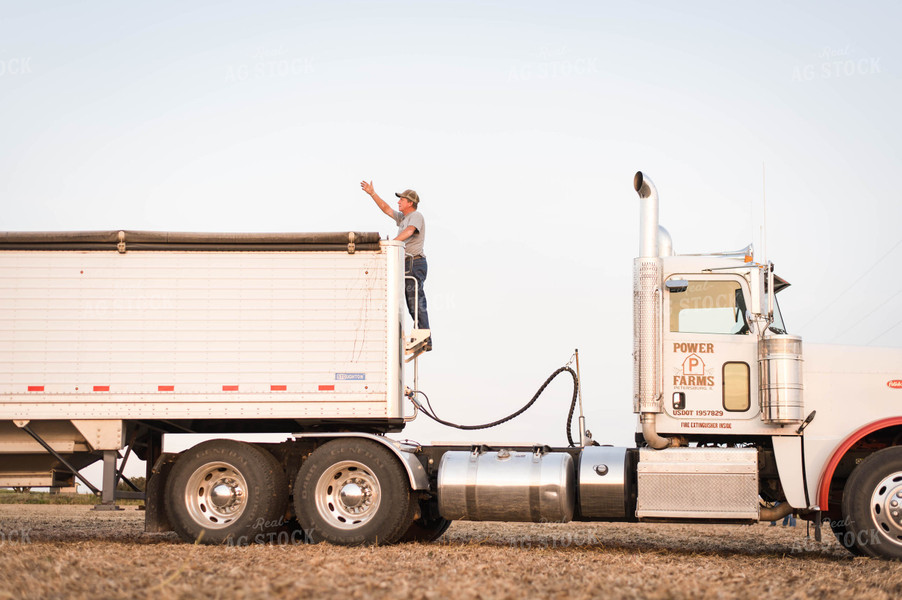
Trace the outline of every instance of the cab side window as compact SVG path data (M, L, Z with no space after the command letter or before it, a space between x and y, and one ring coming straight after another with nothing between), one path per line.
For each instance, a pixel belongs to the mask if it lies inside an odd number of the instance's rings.
M740 334L746 334L749 330L745 317L746 305L739 282L724 280L690 280L688 287L685 291L670 293L670 331L686 333Z
M722 385L723 389L723 406L725 410L732 412L744 412L750 409L750 368L748 364L743 362L728 362L723 365Z

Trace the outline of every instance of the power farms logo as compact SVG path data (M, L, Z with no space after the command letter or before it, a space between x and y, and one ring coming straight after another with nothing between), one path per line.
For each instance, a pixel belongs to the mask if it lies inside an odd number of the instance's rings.
M674 343L674 352L679 354L687 353L679 368L674 369L673 382L674 390L695 390L712 388L715 384L714 380L713 369L706 368L705 362L699 354L714 353L713 344L703 343Z
M898 380L892 380L887 382L888 387L892 388L893 389L902 389L902 380L896 379Z

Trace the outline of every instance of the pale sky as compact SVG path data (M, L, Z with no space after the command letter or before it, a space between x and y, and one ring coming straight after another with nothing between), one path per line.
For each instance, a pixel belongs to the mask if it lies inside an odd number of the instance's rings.
M902 346L902 283L896 275L902 255L902 207L894 180L902 159L899 2L747 2L554 2L0 2L0 230L375 231L394 236L396 228L358 187L366 177L387 200L396 190L417 189L428 225L426 289L436 349L420 361L421 386L443 418L470 423L494 420L521 407L547 377L579 348L587 422L600 443L632 445L631 262L638 249L638 202L630 184L636 169L654 179L661 196L661 223L672 232L676 253L733 250L754 242L762 258L762 196L767 195L767 255L792 285L780 298L788 328L809 342ZM521 441L563 445L570 386L561 379L532 410L512 423L481 434L450 430L419 419L397 437L430 440Z

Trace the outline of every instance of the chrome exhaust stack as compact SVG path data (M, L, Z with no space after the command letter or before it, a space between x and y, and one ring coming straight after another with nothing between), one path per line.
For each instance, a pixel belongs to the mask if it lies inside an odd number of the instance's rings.
M659 212L658 205L658 194L655 186L649 178L640 171L634 175L634 187L640 198L640 258L655 258L659 256L658 245Z
M669 234L658 224L658 193L652 181L640 171L634 177L634 188L640 199L640 255L634 261L634 391L633 411L640 414L643 436L650 447L660 449L678 445L676 440L658 435L656 431L656 415L662 412L663 376L661 350L663 335L663 285L662 248L668 255L673 252Z

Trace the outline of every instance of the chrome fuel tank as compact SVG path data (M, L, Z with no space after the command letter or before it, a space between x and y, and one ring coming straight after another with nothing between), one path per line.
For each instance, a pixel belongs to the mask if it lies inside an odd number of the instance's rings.
M566 522L572 520L575 503L575 468L571 456L565 452L519 451L502 449L498 451L481 452L451 451L442 455L438 475L438 493L439 511L446 520L553 522Z

